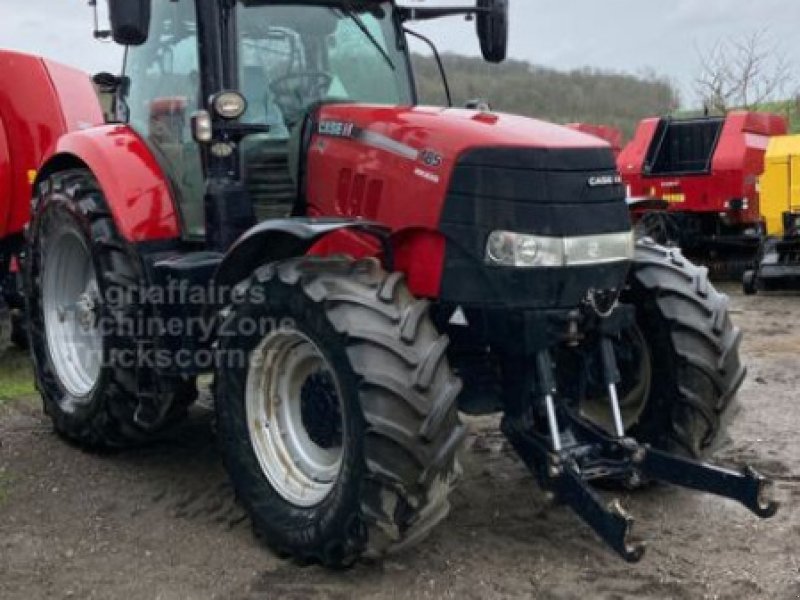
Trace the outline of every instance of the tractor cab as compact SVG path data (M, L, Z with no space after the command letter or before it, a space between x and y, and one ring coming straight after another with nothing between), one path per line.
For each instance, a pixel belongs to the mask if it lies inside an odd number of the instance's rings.
M223 250L249 226L267 219L305 215L299 175L305 127L311 110L322 104L340 103L412 107L418 101L404 29L405 21L457 14L473 14L477 9L404 9L389 1L327 2L197 2L193 0L110 0L113 39L128 46L118 97L118 118L139 133L152 148L178 196L184 236L187 240L210 240L212 247ZM505 54L505 2L483 2L486 10L478 16L486 56L499 61ZM207 179L230 176L242 184L234 199L206 198ZM208 231L208 223L222 222L211 213L232 211L223 204L236 204L237 226L228 231ZM241 195L249 196L249 210L243 210Z

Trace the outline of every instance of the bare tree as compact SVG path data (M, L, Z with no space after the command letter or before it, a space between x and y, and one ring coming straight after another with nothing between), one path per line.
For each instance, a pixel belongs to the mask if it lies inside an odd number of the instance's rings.
M791 65L785 54L768 38L769 31L765 29L756 32L744 38L720 40L707 51L698 51L701 65L701 72L695 83L696 90L708 110L719 113L723 113L733 108L754 109L765 102L774 99L785 91L792 80Z

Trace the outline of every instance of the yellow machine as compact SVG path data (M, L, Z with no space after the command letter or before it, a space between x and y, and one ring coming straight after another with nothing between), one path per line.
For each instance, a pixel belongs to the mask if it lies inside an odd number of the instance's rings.
M761 210L767 224L767 233L771 236L785 236L784 221L785 212L795 213L800 212L800 135L774 137L770 139L765 159L765 170L760 180Z
M765 159L765 170L760 180L760 203L762 215L766 222L768 236L762 244L754 269L746 272L743 279L744 291L749 294L755 293L759 290L775 290L800 289L800 135L774 137L770 139Z

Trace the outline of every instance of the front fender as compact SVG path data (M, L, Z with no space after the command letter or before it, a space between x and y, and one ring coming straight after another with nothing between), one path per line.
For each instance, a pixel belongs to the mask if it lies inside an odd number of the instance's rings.
M39 170L37 183L64 164L74 165L77 160L88 168L97 180L105 196L107 204L119 232L123 238L132 243L175 239L181 236L180 221L176 203L165 175L146 143L130 127L121 125L106 125L68 133L59 139L54 153Z
M277 261L308 254L311 249L326 236L335 232L348 231L365 234L378 240L385 250L389 249L388 238L391 231L384 226L370 221L335 218L289 218L264 221L244 233L230 249L218 268L214 278L216 286L222 289L233 286L244 279L254 270L262 265Z

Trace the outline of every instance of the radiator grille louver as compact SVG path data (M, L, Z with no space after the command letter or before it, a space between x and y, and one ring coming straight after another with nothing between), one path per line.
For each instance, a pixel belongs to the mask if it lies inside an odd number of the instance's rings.
M296 186L291 176L288 159L288 150L285 144L268 144L251 148L246 154L245 161L245 181L252 199L256 216L259 222L265 220L290 216L297 196Z

